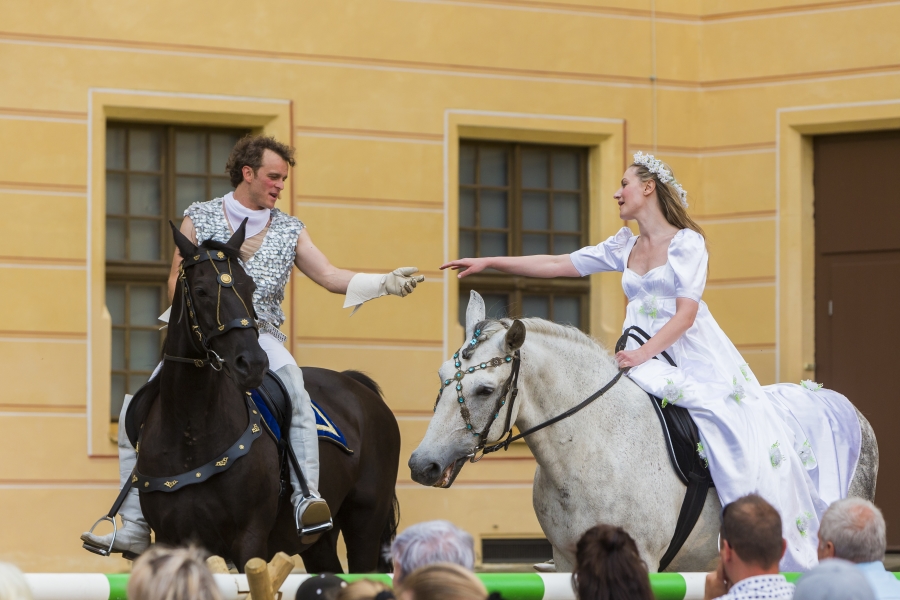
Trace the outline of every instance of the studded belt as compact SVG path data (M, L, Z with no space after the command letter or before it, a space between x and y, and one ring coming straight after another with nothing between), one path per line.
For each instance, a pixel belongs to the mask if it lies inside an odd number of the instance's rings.
M281 343L284 343L287 338L287 336L283 333L276 327L270 323L262 320L258 320L257 323L258 328L261 333L267 333L273 336L277 340Z

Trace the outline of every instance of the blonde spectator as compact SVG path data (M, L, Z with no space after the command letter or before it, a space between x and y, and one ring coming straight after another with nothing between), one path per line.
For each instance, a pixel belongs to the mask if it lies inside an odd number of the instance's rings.
M127 588L127 599L132 600L221 600L221 596L213 578L205 562L205 557L201 551L195 547L183 548L172 548L161 546L153 546L139 557L134 564Z
M32 600L32 593L24 576L18 568L11 564L0 562L0 600Z
M337 596L337 600L394 600L394 595L391 588L381 582L369 579L362 579L354 582L341 589Z
M485 600L488 596L487 591L482 582L470 571L456 564L446 563L435 563L416 570L406 576L402 584L397 590L397 599L402 600Z

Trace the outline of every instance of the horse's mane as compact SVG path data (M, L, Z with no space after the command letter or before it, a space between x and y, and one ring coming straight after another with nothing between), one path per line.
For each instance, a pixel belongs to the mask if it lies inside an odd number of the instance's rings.
M527 331L540 334L585 346L592 350L608 355L607 349L595 339L573 326L560 324L540 318L533 317L519 319L525 326ZM483 321L477 325L483 332L485 339L500 331L508 330L515 320L508 318Z
M214 250L223 252L228 258L239 259L241 258L239 248L237 249L230 247L225 243L217 241L212 239L208 239L201 243L198 249L205 250Z

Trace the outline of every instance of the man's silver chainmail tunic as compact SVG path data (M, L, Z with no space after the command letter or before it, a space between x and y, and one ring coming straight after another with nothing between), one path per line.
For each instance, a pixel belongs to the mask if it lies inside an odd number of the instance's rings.
M256 288L253 297L253 304L260 321L264 321L279 328L286 319L280 305L284 299L284 292L293 268L298 237L304 226L300 220L273 207L268 231L258 251L243 266L254 281ZM226 243L231 236L224 210L222 197L210 201L192 204L184 211L184 216L191 218L196 232L198 244L210 239Z

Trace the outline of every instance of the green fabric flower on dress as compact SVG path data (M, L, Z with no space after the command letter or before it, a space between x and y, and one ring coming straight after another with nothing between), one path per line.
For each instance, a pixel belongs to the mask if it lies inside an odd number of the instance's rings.
M667 384L662 391L661 406L664 407L670 403L675 404L683 398L683 391L675 385L671 379L667 379Z
M804 511L795 521L796 526L799 532L802 537L806 537L809 531L810 521L812 519L812 515L809 511Z
M781 450L779 446L779 442L777 440L769 449L769 454L770 462L773 468L778 468L784 463L785 457Z
M801 381L800 385L804 388L811 391L817 391L823 388L823 384L818 383L812 380L807 379Z
M654 319L657 317L659 307L657 297L653 295L647 295L642 300L639 312Z
M745 381L750 382L752 378L752 374L750 370L749 364L744 363L739 367L743 377L744 377Z
M704 466L708 468L708 455L704 445L702 441L697 443L697 452L700 459L704 462Z
M817 461L811 447L810 442L806 439L798 452L798 454L803 464L808 470L817 467Z
M730 397L734 399L736 402L740 403L741 400L746 397L746 394L744 388L738 381L735 376L733 379L733 391Z

